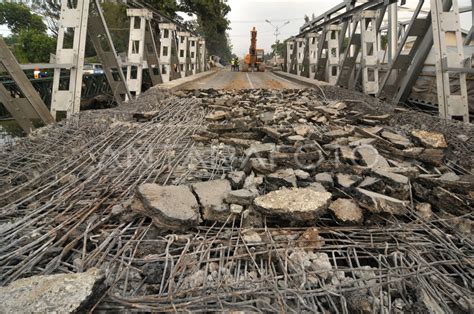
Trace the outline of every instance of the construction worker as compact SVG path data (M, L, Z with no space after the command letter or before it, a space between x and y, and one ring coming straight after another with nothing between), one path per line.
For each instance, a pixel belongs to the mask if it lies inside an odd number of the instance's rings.
M231 71L234 71L235 69L235 60L233 57L231 60Z
M35 67L33 74L34 72L34 79L39 79L41 76L41 72L39 68L40 67Z
M240 71L239 64L239 60L237 56L234 61L234 66L236 71Z

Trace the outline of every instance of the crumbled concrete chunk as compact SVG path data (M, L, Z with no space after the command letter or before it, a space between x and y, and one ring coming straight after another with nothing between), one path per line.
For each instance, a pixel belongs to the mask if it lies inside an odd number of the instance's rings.
M251 229L243 229L241 233L242 238L246 244L255 244L263 242L261 237L258 233Z
M416 205L416 209L420 216L425 219L431 218L432 214L431 204L427 203L420 203Z
M228 174L227 177L230 182L233 189L238 189L242 188L246 178L246 175L244 171L233 171Z
M443 134L435 132L430 132L422 130L416 130L411 132L411 135L419 142L425 147L430 148L436 148L443 149L448 147L448 145L445 138Z
M329 209L334 215L337 220L343 223L361 223L363 220L363 211L355 201L351 199L344 199L340 198L330 204Z
M87 272L81 273L47 275L30 277L17 280L5 287L0 287L0 313L66 313L82 311L86 311L89 305L88 302L93 298L95 293L104 279L103 273L98 268L91 268Z
M318 229L314 227L309 227L311 228L306 229L297 240L296 243L298 247L304 248L308 250L320 249L324 244L324 238L320 236L319 231Z
M257 197L254 201L256 208L265 215L279 217L299 221L307 222L316 219L326 212L327 207L331 198L331 193L325 192L318 192L308 188L295 188L297 189L282 190L274 191L262 196Z
M231 204L230 206L230 210L232 214L240 215L242 212L244 208L243 206L236 204Z

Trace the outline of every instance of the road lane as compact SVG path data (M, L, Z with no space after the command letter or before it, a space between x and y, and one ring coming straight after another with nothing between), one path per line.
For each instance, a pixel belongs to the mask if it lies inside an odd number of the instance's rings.
M257 89L261 88L274 89L282 89L305 88L305 86L290 81L279 77L270 72L233 72L228 69L223 69L215 74L200 80L193 82L184 89L204 89L208 88L221 89Z

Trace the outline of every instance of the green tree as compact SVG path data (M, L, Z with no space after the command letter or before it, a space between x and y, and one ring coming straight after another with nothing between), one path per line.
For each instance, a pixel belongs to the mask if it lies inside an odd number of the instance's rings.
M128 49L130 22L126 12L127 8L125 4L107 3L103 3L101 7L104 13L105 20L110 31L115 48L117 52L126 52Z
M55 52L56 46L56 40L45 33L41 33L34 30L22 30L18 36L17 35L16 43L13 50L14 54L20 63L35 63L48 62L50 58L50 54Z
M0 24L6 24L13 33L6 40L7 44L11 47L14 54L20 63L31 63L48 62L50 58L50 54L55 52L56 40L47 34L47 28L41 16L34 14L24 4L8 3L0 4Z
M279 56L283 56L284 54L285 49L286 45L286 40L282 42L281 43L278 39L271 47L271 48L274 54L276 54Z
M232 47L226 31L229 29L230 21L226 18L231 9L226 0L222 1L218 0L184 0L180 2L180 10L197 15L197 27L196 29L199 34L205 37L207 49L211 55L218 55L225 62L230 60Z
M2 3L0 6L0 24L6 24L11 31L15 34L19 34L23 30L34 30L40 33L46 33L47 28L43 21L41 17L30 12L29 8L22 4L10 3Z

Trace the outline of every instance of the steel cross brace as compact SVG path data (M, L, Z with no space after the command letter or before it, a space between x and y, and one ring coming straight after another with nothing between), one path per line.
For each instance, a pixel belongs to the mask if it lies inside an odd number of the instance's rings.
M121 105L126 98L131 98L130 92L117 54L100 5L99 0L93 0L91 4L88 25L88 34L100 61L101 61L106 77L112 91L115 101Z
M54 119L38 93L32 85L1 36L0 37L0 71L7 71L18 87L21 93L20 97L16 97L9 92L1 82L0 85L0 101L10 113L24 131L27 133L31 132L35 127L33 123L34 120L38 120L45 124L54 123Z

